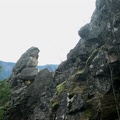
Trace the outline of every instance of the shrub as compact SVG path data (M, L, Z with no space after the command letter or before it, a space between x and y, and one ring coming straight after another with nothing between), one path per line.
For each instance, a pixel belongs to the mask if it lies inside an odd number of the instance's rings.
M2 80L4 81L0 81L0 120L4 120L4 116L5 112L6 111L8 106L9 106L9 103L11 95L11 90L8 83L7 84L7 80Z

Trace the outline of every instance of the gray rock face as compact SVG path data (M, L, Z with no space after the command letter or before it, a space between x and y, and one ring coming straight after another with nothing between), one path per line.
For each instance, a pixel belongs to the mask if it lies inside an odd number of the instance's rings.
M20 58L15 65L12 71L12 73L9 79L8 78L8 82L9 82L13 92L12 91L11 105L10 114L11 114L13 115L9 116L9 119L19 120L22 119L21 116L17 116L15 112L17 111L20 115L22 115L21 113L22 109L18 108L16 109L16 106L19 106L20 104L24 104L25 100L26 100L25 95L26 95L26 91L28 87L35 79L35 78L37 75L39 71L38 72L38 68L36 68L36 67L38 63L38 57L39 49L35 47L32 47L26 51ZM14 108L15 108L15 109L11 109ZM9 114L9 111L8 112Z
M110 116L112 113L114 117L113 119L117 119L117 115L114 115L115 109L112 112L112 106L109 110L105 108L109 106L106 104L111 100L106 97L109 96L113 101L112 91L118 91L116 90L120 87L115 87L119 84L120 86L120 83L118 82L120 70L119 68L120 66L119 56L120 50L116 48L120 47L119 43L120 33L120 18L119 20L120 12L120 1L118 0L97 0L96 3L96 8L91 18L91 21L80 29L78 32L81 38L77 45L76 44L75 48L70 51L67 56L67 60L62 63L58 68L55 75L57 84L60 85L65 82L64 86L60 88L64 89L64 93L62 92L54 98L58 97L57 101L59 101L59 105L53 113L53 118L55 119L70 120L85 120L90 119L88 120L102 119L104 120L111 119ZM107 116L103 113L105 112L100 112L101 108L104 111L108 110ZM68 104L67 100L67 96L68 92L70 95L68 96L70 96L69 100L70 104ZM96 115L96 108L98 111L99 115L99 111L102 116ZM99 99L106 99L108 100L107 103L106 102ZM99 106L100 103L101 104L100 109L96 107L94 106ZM111 81L111 76L113 77ZM115 76L117 80L114 79ZM90 113L88 116L88 112ZM84 76L84 81L83 79ZM73 97L76 96L75 98Z
M11 86L11 87L15 87L19 84L18 79L19 81L22 80L20 81L25 80L33 80L37 74L38 73L38 69L36 67L38 63L38 57L39 49L35 47L32 47L28 49L20 58L15 65L12 71L12 73L8 81L9 81L9 82Z
M39 71L38 68L32 67L28 67L26 68L25 68L22 70L20 75L20 79L25 80L30 80L30 81L35 79L35 78Z
M47 69L46 69L39 71L35 79L29 86L25 87L15 90L14 91L14 101L9 111L8 110L9 120L42 120L50 120L49 111L50 104L51 92L50 85L53 79L52 72L51 72Z
M91 18L91 22L82 27L78 32L81 38L77 45L69 52L67 56L67 60L61 63L56 71L54 75L46 69L47 70L40 71L37 75L37 69L33 68L35 67L38 56L36 53L40 50L35 50L34 52L30 52L29 55L30 57L26 58L22 57L24 62L20 59L14 69L10 79L12 81L10 86L21 86L15 89L13 93L13 103L8 113L9 120L72 120L117 120L119 115L120 110L119 106L120 102L120 65L120 30L120 0L96 0L96 8ZM24 54L21 56L28 56L28 51Z

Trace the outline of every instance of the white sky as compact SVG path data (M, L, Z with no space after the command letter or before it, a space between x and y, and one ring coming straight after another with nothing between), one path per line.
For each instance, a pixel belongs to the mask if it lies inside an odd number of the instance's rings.
M66 60L66 56L69 51L76 45L80 38L78 35L78 30L84 25L89 22L92 14L95 8L95 0L37 0L39 1L33 0L13 0L15 1L7 0L0 0L0 39L1 43L0 48L0 60L8 62L17 62L17 61L24 52L28 49L33 46L37 47L40 49L39 58L39 65L50 64L58 64L62 61Z

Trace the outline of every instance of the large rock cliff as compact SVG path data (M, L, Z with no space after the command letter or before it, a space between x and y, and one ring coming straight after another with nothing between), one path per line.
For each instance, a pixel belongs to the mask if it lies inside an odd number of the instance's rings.
M76 46L69 52L67 56L67 60L60 64L54 75L46 69L37 73L36 67L36 60L38 57L38 55L33 55L33 60L35 64L32 66L30 64L26 58L24 64L19 60L13 70L13 73L10 78L9 82L13 90L13 96L11 105L6 114L6 119L13 120L120 120L120 72L120 35L120 0L96 0L96 8L91 18L91 21L80 29L78 33L81 38ZM21 80L24 84L23 87L20 83ZM34 53L38 53L37 49ZM30 66L33 69L28 69Z

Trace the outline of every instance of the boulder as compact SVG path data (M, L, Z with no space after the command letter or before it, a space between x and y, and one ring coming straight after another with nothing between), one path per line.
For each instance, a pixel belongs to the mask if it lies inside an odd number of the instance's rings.
M19 82L17 81L28 80L34 80L38 72L38 69L36 67L38 63L38 57L39 49L36 47L32 47L30 48L23 54L22 55L19 60L18 60L13 68L12 73L8 81L9 82L11 87L13 88L18 86ZM24 81L23 82L24 84Z

